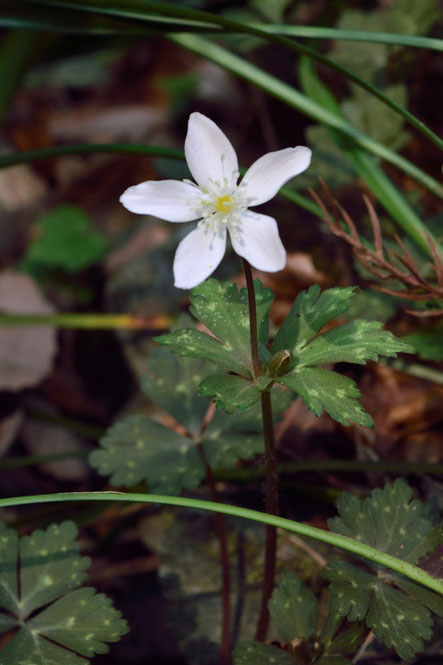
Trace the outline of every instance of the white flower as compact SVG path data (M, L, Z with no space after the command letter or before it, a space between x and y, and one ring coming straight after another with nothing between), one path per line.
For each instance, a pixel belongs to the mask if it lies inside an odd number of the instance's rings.
M256 268L268 272L275 272L284 268L286 261L286 253L279 236L276 220L269 216L252 212L247 208L269 201L287 181L305 170L310 164L311 152L307 147L299 146L265 154L250 167L239 186L237 182L239 176L237 156L229 140L213 121L196 111L190 115L185 145L185 156L190 171L196 182L170 180L145 182L127 189L119 200L130 212L152 215L171 222L187 222L199 219L197 226L178 245L173 268L176 287L186 289L192 288L202 282L217 268L225 253L227 229L230 235L233 250Z

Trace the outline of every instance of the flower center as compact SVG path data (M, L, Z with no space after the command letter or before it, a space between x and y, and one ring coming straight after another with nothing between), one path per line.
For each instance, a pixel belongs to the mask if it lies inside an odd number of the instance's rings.
M231 210L234 204L234 202L229 194L225 194L225 195L217 198L215 204L215 210L221 213L228 214Z

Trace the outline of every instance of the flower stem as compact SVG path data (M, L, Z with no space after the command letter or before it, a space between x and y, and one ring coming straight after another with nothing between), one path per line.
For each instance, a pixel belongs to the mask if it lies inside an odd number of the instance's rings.
M250 324L250 334L251 348L252 366L254 378L255 380L261 374L258 348L258 343L257 320L256 311L255 294L251 268L250 264L244 259L242 259L246 281L248 296L248 300Z
M264 439L265 443L265 471L266 513L273 515L278 515L278 482L276 452L273 422L271 396L269 391L262 392L261 401ZM256 639L263 641L266 636L269 620L268 602L273 590L275 578L277 533L275 526L266 525L265 561L261 603L256 635ZM258 350L258 339L255 294L250 264L243 258L243 263L247 286L250 321L251 352L253 369L255 380L261 373Z
M215 513L215 519L216 529L219 545L222 580L222 629L220 649L220 665L230 665L230 593L231 589L230 580L230 573L229 554L227 534L225 519L223 515L219 513ZM208 463L201 443L199 443L198 448L206 470L206 475L210 491L211 500L216 503L219 502L214 475L211 468Z

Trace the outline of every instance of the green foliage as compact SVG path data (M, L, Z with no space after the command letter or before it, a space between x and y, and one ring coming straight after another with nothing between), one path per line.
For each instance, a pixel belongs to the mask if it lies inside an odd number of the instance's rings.
M407 343L411 344L415 349L417 353L422 359L426 360L443 361L443 325L441 322L425 328L421 328L404 336L402 339Z
M234 649L234 665L296 665L296 662L291 654L274 646L265 644L260 642L250 641L241 643Z
M313 285L306 291L300 292L278 332L271 347L271 353L287 349L293 354L299 353L321 330L327 323L343 314L349 308L352 296L357 291L356 287L337 287L321 291L319 285Z
M314 594L309 590L290 571L285 571L279 584L274 591L269 602L269 610L273 624L283 642L290 642L296 638L307 640L315 635L318 619L318 605Z
M330 581L330 612L346 618L350 621L365 621L377 637L396 650L403 659L411 659L415 651L423 648L423 640L429 640L432 634L432 621L429 609L443 613L443 601L436 593L426 590L422 594L420 586L403 580L402 576L393 573L387 574L378 567L376 574L345 562L331 562L324 573ZM370 498L362 499L345 492L338 503L340 516L328 521L331 530L373 546L400 559L405 559L432 529L434 523L428 518L428 507L417 501L411 501L412 491L405 481L398 479L393 485L387 484L384 489L375 489Z
M193 490L205 479L205 468L196 444L201 444L210 468L234 466L239 459L248 459L263 451L263 438L260 408L252 408L246 413L237 413L230 417L222 412L216 412L207 427L203 429L203 423L209 402L197 394L197 386L213 364L199 359L175 357L161 348L149 357L146 364L147 372L142 378L143 391L154 401L186 428L186 432L182 434L142 414L131 415L116 422L100 441L100 448L92 452L89 457L90 464L103 475L111 475L110 482L114 485L132 486L144 480L152 492L164 494L178 494L183 488ZM287 407L290 396L287 392L282 394L275 390L274 413L276 417ZM221 375L203 381L231 379L242 381L249 387L253 385L241 377Z
M46 268L60 268L72 273L82 270L102 259L107 247L106 237L92 229L91 222L87 214L79 208L64 205L55 209L40 219L37 225L39 234L28 247L22 265L24 269L32 273Z
M216 375L207 378L203 381L200 387L200 394L204 396L212 397L217 408L222 408L229 414L234 413L237 408L240 411L247 409L255 403L259 401L262 393L272 382L272 378L268 377L259 377L256 384L240 376L230 375Z
M325 369L313 367L306 367L296 373L277 379L280 383L290 388L300 396L316 416L320 416L324 409L335 421L347 426L351 422L368 427L373 427L373 421L371 417L363 408L358 399L361 394L354 381L338 373Z
M147 483L151 492L165 494L178 494L182 488L193 489L198 486L204 476L204 466L193 439L186 437L159 423L142 415L134 415L118 421L111 427L100 441L101 448L92 452L89 457L89 463L103 475L111 475L110 482L115 486L123 485L131 487L144 479Z
M285 376L275 377L276 381L294 390L318 417L325 409L333 419L347 426L350 421L369 427L373 424L372 418L364 410L358 400L360 393L354 381L342 375L317 366L337 362L346 362L363 364L368 360L377 360L379 355L388 356L396 356L397 352L410 352L413 348L396 338L388 331L381 330L382 324L376 321L357 320L343 324L321 334L322 328L336 317L344 314L349 307L352 296L355 291L353 287L328 289L320 293L320 287L316 285L300 293L276 336L271 348L273 353L286 349L291 352L292 362Z
M15 633L0 652L0 665L86 665L95 653L108 653L106 642L118 641L128 628L120 613L113 608L110 600L102 594L96 594L93 588L79 588L86 577L85 570L89 565L89 559L80 555L76 526L71 522L64 522L60 525L52 524L44 531L38 530L20 539L15 531L0 523L0 608L8 613L0 613L0 633L15 629Z
M247 291L244 287L239 293L236 285L230 282L221 283L214 279L209 279L193 289L191 299L191 313L202 322L217 339L194 329L183 330L156 338L159 343L170 348L171 351L180 355L207 359L228 370L249 378L252 373L252 363L250 347L249 316ZM259 280L255 280L255 290L259 341L265 346L268 337L269 313L273 298L271 289L264 289Z
M274 627L282 641L288 645L288 652L273 646L264 645L254 641L240 643L234 650L234 665L267 665L273 663L288 665L301 665L309 662L321 665L350 665L351 661L346 658L346 654L355 653L365 637L361 625L351 626L346 624L343 629L343 620L331 611L328 616L324 627L319 637L317 637L319 617L319 609L316 597L291 572L285 571L269 602L269 609Z

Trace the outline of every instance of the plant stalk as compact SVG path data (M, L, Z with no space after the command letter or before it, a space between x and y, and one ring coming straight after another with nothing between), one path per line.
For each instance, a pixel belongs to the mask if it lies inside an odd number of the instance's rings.
M216 530L219 543L222 583L222 624L220 650L220 665L230 665L230 597L231 593L230 568L228 542L225 518L222 514L215 512L215 519ZM198 449L205 467L207 479L210 491L211 500L215 503L219 502L214 475L212 470L207 461L203 446L199 442Z
M271 515L278 515L278 481L276 451L273 422L271 396L269 391L264 391L261 396L262 417L265 448L265 502L266 512ZM275 526L267 525L266 530L265 558L262 594L256 636L257 640L264 641L269 623L269 616L268 603L273 590L275 579L277 534ZM256 308L255 294L251 268L248 262L243 258L243 265L247 284L250 325L251 353L254 379L258 378L261 373L258 348L258 338Z

